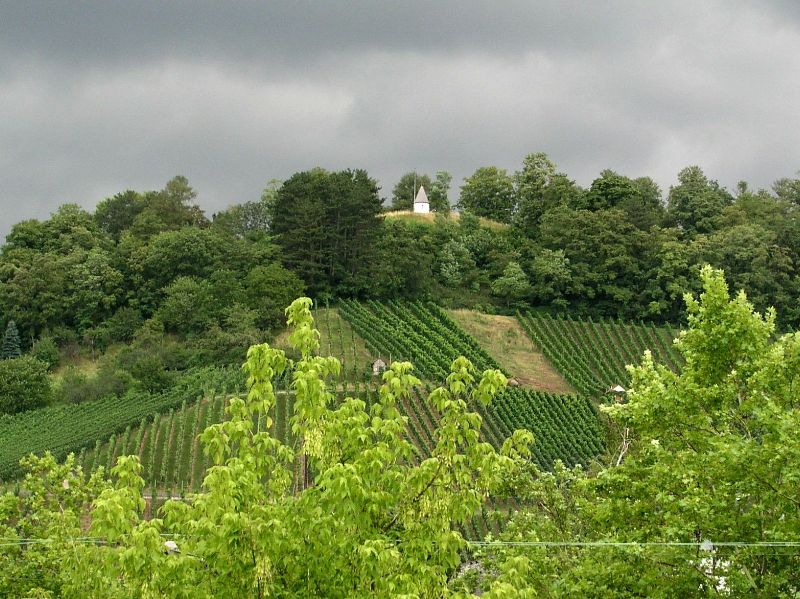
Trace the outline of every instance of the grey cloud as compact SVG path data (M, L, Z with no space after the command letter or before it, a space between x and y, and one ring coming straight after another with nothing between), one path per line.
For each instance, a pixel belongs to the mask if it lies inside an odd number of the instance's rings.
M412 168L432 173L443 168L454 173L454 197L463 177L479 166L492 164L514 170L528 151L545 151L580 184L587 185L606 167L633 176L652 175L666 192L681 167L696 163L729 188L742 178L761 188L800 169L800 130L795 99L800 96L800 19L794 3L692 2L633 3L523 2L401 2L365 2L286 2L230 4L216 3L10 3L0 6L0 221L0 239L22 217L45 217L61 203L71 201L88 207L123 188L158 189L174 174L185 174L200 193L200 204L210 212L257 196L267 180L315 166L364 168L380 180L386 197L401 174Z
M0 33L0 46L13 55L86 65L159 61L165 55L196 59L255 63L285 61L293 65L315 57L380 49L392 51L480 51L496 53L514 53L534 49L557 52L625 51L634 44L643 45L674 23L690 22L697 12L696 3L688 1L640 4L621 1L594 3L572 0L488 2L481 0L458 0L382 2L371 0L332 2L287 0L264 2L166 2L131 0L124 2L9 2L4 5Z

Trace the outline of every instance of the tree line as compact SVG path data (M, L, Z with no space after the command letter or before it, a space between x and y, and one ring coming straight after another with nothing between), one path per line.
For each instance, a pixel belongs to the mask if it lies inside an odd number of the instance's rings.
M733 288L745 288L757 309L777 306L782 330L797 326L800 316L797 304L800 253L800 179L780 178L770 190L753 190L743 182L731 193L695 166L684 168L665 195L649 177L631 178L606 169L584 190L541 152L526 156L514 174L493 166L481 167L463 181L458 198L451 199L451 175L408 172L396 183L389 203L383 199L377 182L361 169L334 172L316 168L269 182L260 198L237 204L208 217L196 204L197 194L185 177L175 176L161 190L120 192L87 211L74 204L63 205L47 219L15 223L0 250L0 331L14 321L23 353L34 349L51 368L64 350L102 354L106 348L124 345L124 349L102 363L94 390L80 372L66 373L81 393L62 393L63 399L123 391L134 385L154 391L169 385L171 371L191 366L239 362L247 345L268 336L281 326L282 306L304 292L323 304L340 298L429 299L445 305L496 311L527 309L672 322L682 320L682 293L697 290L699 266L707 263L724 270ZM435 216L428 221L392 215L392 209L407 209L419 185L427 185ZM448 212L452 203L458 218Z
M417 272L428 274L432 287L473 289L479 294L464 300L509 307L525 305L565 309L584 314L678 322L682 317L682 293L697 290L699 269L703 263L724 269L733 288L746 288L751 299L760 310L772 305L779 308L781 327L795 327L800 317L795 303L800 245L800 178L777 179L771 190L754 190L741 181L733 192L726 190L696 166L685 167L665 195L650 177L631 178L606 169L586 188L580 187L543 152L525 156L520 169L513 173L494 166L481 167L464 180L456 206L462 212L508 224L506 231L464 231L452 226L450 234L441 235L429 271L424 260ZM420 257L430 248L420 248Z

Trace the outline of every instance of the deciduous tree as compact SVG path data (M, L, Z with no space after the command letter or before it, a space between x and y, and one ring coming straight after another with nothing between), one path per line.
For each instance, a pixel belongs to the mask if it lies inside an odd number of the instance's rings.
M458 204L459 209L504 223L510 223L516 207L516 196L513 179L505 169L491 166L478 168L471 176L464 179Z
M403 175L393 189L392 194L392 210L411 210L418 191L423 185L426 189L428 195L432 189L432 182L429 175L411 171Z

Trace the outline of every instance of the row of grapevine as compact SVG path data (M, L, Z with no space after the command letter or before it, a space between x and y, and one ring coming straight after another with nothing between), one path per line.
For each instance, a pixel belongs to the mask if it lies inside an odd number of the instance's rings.
M142 422L151 420L157 414L178 408L185 402L193 402L199 397L204 397L228 390L232 391L244 387L244 377L238 368L200 368L185 373L171 389L163 393L132 392L120 398L116 397L73 405L57 405L0 419L0 479L8 480L19 474L19 460L30 453L41 454L49 450L58 459L62 459L70 452L77 453Z
M502 423L505 430L526 429L534 433L533 455L536 462L544 469L549 469L557 459L570 466L579 463L585 464L602 454L605 448L603 430L598 420L595 405L586 396L560 395L520 388L511 388L500 394L488 408L488 419Z
M464 354L481 370L498 367L474 339L461 329L433 304L391 301L386 303L345 301L340 304L340 313L363 338L376 354L413 361L422 377L442 380L447 375L452 359ZM557 458L568 464L585 463L604 451L603 435L593 404L587 398L539 393L520 388L508 388L489 407L470 405L483 418L482 437L497 448L517 427L532 430L536 438L534 457L542 467L549 468ZM438 419L427 400L429 387L400 405L409 419L408 428L409 439L417 447L424 458L428 455L435 442L433 435Z
M352 330L334 308L326 308L318 309L315 303L314 312L315 326L321 332L319 354L323 356L332 356L338 358L341 364L341 379L345 382L352 382L363 381L371 375L371 361L362 349L363 345Z
M475 340L457 326L438 307L431 303L394 301L386 303L372 301L361 303L347 299L339 304L339 313L346 319L375 355L394 360L408 360L414 364L418 374L425 378L441 381L448 375L452 361L462 355L470 359L480 371L490 368L499 368L498 364L485 352Z
M598 420L595 406L588 398L581 396L552 394L520 388L508 388L487 407L472 405L471 409L476 410L482 417L482 438L498 448L514 430L522 428L530 430L535 438L533 449L534 460L544 469L550 469L557 459L570 466L579 463L585 464L602 454L605 448L603 430ZM408 440L417 448L419 458L423 459L429 456L436 442L434 435L440 417L427 398L430 388L416 390L412 396L397 406L408 419L407 430Z
M626 365L639 363L645 350L650 349L655 360L673 369L677 369L681 363L681 358L673 346L673 340L677 334L677 330L641 324L628 324L617 321L574 320L571 316L565 318L527 314L518 314L518 319L526 332L539 347L547 358L579 393L595 397L601 396L611 387L618 384L627 387L629 380Z
M148 485L145 494L155 498L182 495L200 488L205 470L211 465L208 457L203 453L199 436L207 426L220 422L225 418L225 409L230 397L222 395L190 403L184 402L179 409L156 415L150 423L144 419L136 429L128 427L121 433L111 436L103 445L98 441L93 449L81 451L78 461L87 473L101 466L108 469L114 465L118 457L124 455L136 455L144 467L142 475ZM291 446L294 441L288 421L293 409L294 394L279 391L276 407L272 414L273 423L269 433ZM263 414L254 424L258 430L265 430L265 420Z
M120 455L137 455L143 466L143 476L148 486L146 493L154 497L179 496L198 489L210 462L203 452L198 436L207 426L223 421L229 396L219 395L191 403L184 402L179 409L155 416L152 421L142 420L137 428L127 427L123 432L110 436L103 444L98 440L92 449L85 449L79 453L79 462L87 473L100 466L111 468ZM295 440L289 421L293 413L294 397L293 392L278 390L275 407L270 414L272 425L269 429L271 435L289 446L294 446ZM368 406L376 397L375 391L365 384L357 384L336 392L337 400L341 400L345 395L360 397ZM263 414L253 423L257 431L267 430L265 426L265 418Z

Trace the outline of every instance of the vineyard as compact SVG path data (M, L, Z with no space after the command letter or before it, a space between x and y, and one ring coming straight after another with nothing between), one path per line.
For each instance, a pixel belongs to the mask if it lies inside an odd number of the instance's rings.
M549 360L579 393L593 397L599 397L616 385L628 386L629 378L625 365L640 363L644 351L648 349L652 352L654 360L676 370L682 361L673 344L673 340L677 335L677 331L670 328L661 328L651 324L631 324L615 321L574 320L571 316L554 318L548 315L540 316L528 313L517 315L524 329Z
M482 439L499 448L515 429L525 428L534 433L533 458L542 468L550 469L555 460L560 460L566 464L587 463L604 451L603 431L600 426L594 406L588 398L571 395L558 395L518 388L509 388L495 398L488 408L477 405L470 406L482 416ZM400 409L409 418L408 427L409 440L419 449L421 457L428 457L435 444L434 431L439 418L434 407L427 401L427 391L417 390L414 396L401 404Z
M205 454L198 436L208 425L223 421L230 396L220 395L190 403L184 402L178 409L156 415L152 421L142 420L138 427L127 427L123 432L113 435L104 443L97 441L92 449L83 449L78 455L78 463L89 473L99 466L108 469L115 464L118 457L124 455L136 455L144 467L142 474L146 482L144 493L148 500L147 514L154 514L168 498L187 498L191 493L199 490L206 470L212 464ZM403 402L398 408L409 417L408 437L417 450L414 461L418 463L429 455L435 442L433 438L434 416L426 400L426 393L419 392L408 402ZM494 503L485 507L460 529L468 539L482 539L490 532L498 534L507 516L507 508L498 510L492 507L502 507ZM270 434L291 446L295 442L289 423L293 408L293 394L282 391L278 393ZM368 387L356 386L347 395L361 397L368 405L377 399L377 393ZM264 430L264 416L254 423L256 430ZM295 480L298 485L301 476L299 462L295 466ZM420 417L425 414L424 425Z
M138 455L143 466L143 474L148 486L147 493L153 497L178 496L198 490L209 461L202 451L198 436L209 425L223 421L229 396L219 395L191 403L184 401L178 409L156 415L152 421L144 419L136 426L129 426L122 432L112 435L103 443L97 439L93 448L80 450L78 461L88 472L99 466L112 467L119 455ZM479 408L483 421L482 433L485 440L498 447L516 428L527 428L533 432L536 440L533 450L534 460L544 468L549 468L557 458L570 465L588 462L603 450L601 431L591 402L578 396L556 395L520 389L509 389L488 408ZM430 388L418 388L410 398L401 401L398 408L408 419L407 438L416 449L414 461L419 462L430 456L436 441L434 432L440 416L427 400ZM279 390L270 434L291 446L294 442L289 423L293 408L293 393ZM357 396L369 406L378 397L375 389L360 385L348 390L347 396ZM257 430L263 430L263 417L254 424ZM346 394L340 391L336 396L342 398Z
M184 375L177 387L163 394L131 393L124 398L53 407L0 420L0 479L8 480L19 474L18 459L31 452L52 451L59 459L74 451L86 469L112 465L119 455L139 455L151 495L168 496L197 490L208 464L197 439L206 426L223 420L226 396L243 386L239 369L204 369ZM549 393L522 387L509 387L487 407L475 404L469 406L483 417L482 438L497 448L516 428L525 428L534 433L533 459L545 469L558 459L569 465L588 462L604 452L603 431L588 395L596 396L612 384L628 382L623 365L636 361L645 347L652 348L657 358L674 367L678 361L670 343L672 331L639 325L518 316L525 331L581 395ZM345 362L345 377L334 384L338 395L356 395L368 404L374 401L378 382L368 368L373 357L413 361L424 384L398 406L408 418L407 437L417 449L416 460L427 458L436 442L434 433L440 416L426 398L434 386L443 383L452 362L459 354L468 357L480 371L500 367L481 345L435 305L421 302L342 302L337 308L318 311L318 324L322 334L321 353L332 354ZM272 433L285 442L292 442L288 422L292 407L292 394L286 391L287 379L281 381Z
M41 454L48 450L60 459L72 452L76 453L128 428L153 419L156 415L195 401L199 397L213 395L214 391L235 390L243 387L243 376L238 369L203 368L189 372L182 376L174 387L165 393L155 394L144 392L130 393L120 398L116 397L73 405L59 405L0 419L0 480L8 480L19 474L19 460L30 453Z
M340 305L340 311L375 354L394 359L411 360L425 379L440 381L446 377L452 360L461 355L468 357L481 370L500 367L474 339L462 330L435 305L418 302L360 303L349 301ZM488 408L478 405L470 406L483 417L483 438L498 448L516 428L526 428L534 433L536 440L533 449L535 461L546 469L558 458L567 464L584 463L598 456L604 449L603 435L593 403L585 397L546 393L518 387L506 389ZM428 455L434 443L433 434L439 416L426 400L429 388L417 391L416 395L401 407L409 418L409 437L424 455Z
M151 497L155 508L168 497L182 497L200 488L206 470L211 464L210 460L204 453L199 436L207 426L224 421L226 408L231 396L227 395L219 395L189 403L185 401L176 409L156 415L151 422L144 418L136 427L127 426L123 432L112 435L103 443L98 439L92 449L83 449L78 456L78 461L87 473L101 466L107 469L114 465L118 457L124 455L137 455L143 467L142 474L146 482L145 495ZM293 408L293 396L285 392L279 392L270 433L291 446L294 441L288 421ZM264 430L264 416L254 423L257 431Z
M354 331L362 338L373 355L382 357L385 361L406 360L413 363L417 374L423 378L440 382L449 374L451 363L460 355L467 357L480 372L486 369L499 369L500 367L476 341L453 322L440 308L430 303L393 301L382 303L371 301L364 303L349 300L339 303L339 312L351 325Z

